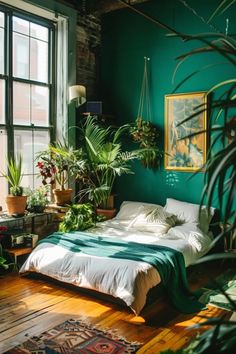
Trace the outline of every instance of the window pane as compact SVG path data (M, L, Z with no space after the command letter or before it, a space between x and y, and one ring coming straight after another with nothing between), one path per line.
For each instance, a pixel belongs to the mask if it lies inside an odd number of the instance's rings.
M0 124L4 124L5 122L5 80L0 79Z
M30 79L37 81L48 83L48 43L43 42L39 40L33 39L31 37L30 42Z
M40 39L44 41L48 42L48 28L44 27L40 25L38 25L34 23L30 23L30 36Z
M20 18L14 16L13 19L13 31L27 35L29 35L29 21L24 20Z
M29 38L23 35L22 35L15 33L13 35L13 75L20 78L29 79Z
M0 28L0 74L4 74L4 29L2 28Z
M7 148L7 134L5 130L1 129L0 130L0 145L1 149L0 160L0 171L6 171L6 166Z
M33 189L37 188L41 186L42 186L42 181L38 174L33 174L35 175L24 175L22 179L22 183L21 183L23 187Z
M1 149L0 160L0 171L2 171L6 172L7 170L6 158L7 154L7 135L5 130L0 130L0 145ZM2 206L4 210L6 209L5 200L6 196L8 193L8 187L6 179L4 177L0 177L0 206Z
M40 86L32 85L32 114L31 121L34 125L43 126L49 126L49 91L48 87L44 87Z
M28 130L26 131L18 129L14 131L14 136L15 150L23 156L23 173L31 175L38 174L38 170L36 167L36 157L39 151L45 150L48 146L50 141L49 133L48 131ZM30 178L25 176L25 181ZM23 185L27 187L27 184Z
M5 204L7 193L8 195L8 187L6 179L2 177L0 177L0 206L2 206L2 209L5 210L6 210L6 202Z
M4 13L2 12L0 12L0 27L4 27Z
M13 82L13 122L14 124L25 125L29 125L30 123L30 85L28 84L21 83L17 82Z

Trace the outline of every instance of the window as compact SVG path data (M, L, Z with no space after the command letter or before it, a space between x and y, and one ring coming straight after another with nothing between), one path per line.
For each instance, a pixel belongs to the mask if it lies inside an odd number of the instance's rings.
M55 28L54 23L25 13L17 12L10 9L0 8L0 147L1 151L0 156L0 171L6 171L6 157L14 156L14 154L21 154L23 158L23 167L24 175L22 183L23 187L29 187L34 188L41 184L41 180L37 178L37 173L35 159L37 152L46 148L55 133L55 123L52 119L55 115L55 99L54 95L55 89L55 81L53 68L55 68L55 52L54 35ZM7 194L8 188L6 180L0 176L0 205L5 206L5 197Z

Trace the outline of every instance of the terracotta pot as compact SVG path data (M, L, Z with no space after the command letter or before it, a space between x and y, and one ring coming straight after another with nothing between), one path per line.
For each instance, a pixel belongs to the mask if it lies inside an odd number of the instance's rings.
M114 195L110 195L107 200L107 208L110 209L114 209Z
M27 200L27 196L17 196L9 195L6 198L6 202L9 216L10 215L14 215L12 214L20 215L24 214L26 207Z
M113 208L114 209L104 209L98 208L96 209L97 215L101 215L105 217L107 219L105 220L111 219L116 215L117 209Z
M60 206L66 205L67 204L71 204L72 194L72 189L58 190L60 189L54 189L53 192L55 199L55 203Z

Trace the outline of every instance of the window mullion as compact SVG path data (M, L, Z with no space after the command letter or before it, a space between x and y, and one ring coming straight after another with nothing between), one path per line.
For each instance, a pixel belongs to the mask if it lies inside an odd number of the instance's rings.
M13 82L12 78L13 56L13 45L12 22L12 14L10 11L7 16L7 29L6 27L7 37L6 46L7 63L6 67L8 76L6 91L6 122L7 126L8 146L8 157L12 157L14 153L14 138L13 115Z

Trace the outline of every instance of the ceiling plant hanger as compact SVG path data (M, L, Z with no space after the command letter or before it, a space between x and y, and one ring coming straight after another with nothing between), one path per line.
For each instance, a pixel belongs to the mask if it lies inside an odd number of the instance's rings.
M158 130L152 122L152 117L149 84L148 77L149 79L149 68L150 58L144 56L144 67L143 76L138 109L137 117L135 121L135 124L131 126L130 132L134 142L139 143L139 147L143 149L143 157L141 161L144 167L149 168L155 168L159 167L160 159L163 155L163 153L158 146L158 142L159 134Z

